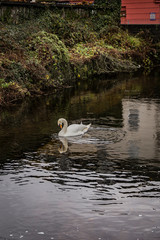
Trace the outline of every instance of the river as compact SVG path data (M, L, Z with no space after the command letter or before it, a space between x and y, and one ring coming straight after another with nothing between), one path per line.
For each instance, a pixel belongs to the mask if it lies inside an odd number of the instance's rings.
M118 77L90 79L86 82L78 82L75 87L65 89L63 92L33 99L28 99L24 102L11 108L0 111L0 239L5 240L13 239L36 240L47 240L51 239L60 240L148 240L160 238L160 79L158 70L147 76L140 74L134 75L122 74ZM59 139L57 134L60 129L57 125L57 120L61 117L67 118L69 124L82 122L86 124L91 123L91 127L87 133L80 137Z

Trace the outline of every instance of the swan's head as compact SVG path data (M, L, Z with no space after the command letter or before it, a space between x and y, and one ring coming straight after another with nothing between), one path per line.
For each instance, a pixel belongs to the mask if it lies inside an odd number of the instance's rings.
M63 124L62 119L59 119L58 122L58 126L62 129L63 128Z
M58 121L58 126L60 126L61 130L63 128L64 124L67 125L67 121L63 118L60 118Z

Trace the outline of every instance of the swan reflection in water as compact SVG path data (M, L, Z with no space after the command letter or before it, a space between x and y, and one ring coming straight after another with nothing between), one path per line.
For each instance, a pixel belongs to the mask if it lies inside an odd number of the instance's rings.
M59 139L61 143L61 145L58 149L59 153L63 153L67 152L68 148L68 142L67 138L63 137L59 137Z
M46 155L51 156L65 153L70 152L78 154L79 153L87 153L85 152L94 153L96 150L96 144L93 143L91 137L89 134L86 134L82 136L68 137L61 137L53 136L51 141L44 145L38 149L38 153L42 155Z
M60 147L58 149L59 153L63 153L67 152L71 147L71 151L74 152L82 148L85 152L84 148L88 147L87 148L87 150L89 145L90 141L89 143L90 136L89 134L85 134L85 136L81 136L69 137L59 137L59 139L61 143Z
M55 156L60 153L61 154L69 152L69 153L80 154L93 154L98 151L102 145L103 149L106 145L107 146L111 144L114 144L121 141L124 137L125 133L122 129L118 128L114 128L98 127L94 126L94 132L92 127L90 132L79 136L65 137L57 136L57 134L53 134L52 136L52 140L40 148L38 150L39 153L43 155L55 155Z

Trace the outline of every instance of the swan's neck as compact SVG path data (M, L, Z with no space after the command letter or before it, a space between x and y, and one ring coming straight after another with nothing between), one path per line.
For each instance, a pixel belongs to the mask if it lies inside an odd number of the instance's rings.
M66 120L64 121L63 122L63 127L61 131L59 132L59 136L63 136L67 131L68 124Z

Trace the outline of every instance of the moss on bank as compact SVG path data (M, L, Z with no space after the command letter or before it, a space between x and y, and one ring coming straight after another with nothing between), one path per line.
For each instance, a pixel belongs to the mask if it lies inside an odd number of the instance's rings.
M120 29L115 21L111 22L111 17L113 13L109 16L105 14L101 15L96 12L89 17L85 17L74 12L73 14L57 10L57 12L53 12L47 11L41 16L35 20L28 21L22 24L14 25L8 25L1 22L0 49L0 71L1 75L0 84L0 105L8 104L23 98L27 95L37 94L41 94L51 89L61 87L70 84L78 78L86 78L96 74L105 74L109 73L134 71L141 66L149 69L155 60L159 58L159 52L155 49L159 49L159 45L155 46L149 41L143 37L144 32L136 36L132 36L126 31Z

